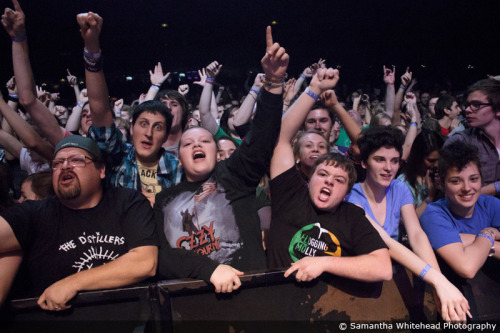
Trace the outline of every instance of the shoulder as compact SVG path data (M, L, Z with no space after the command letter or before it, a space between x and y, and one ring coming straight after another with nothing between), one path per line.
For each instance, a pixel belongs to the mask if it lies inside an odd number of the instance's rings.
M355 183L351 191L346 197L345 201L352 203L358 203L361 201L366 201L366 198L362 189L361 184L362 183Z

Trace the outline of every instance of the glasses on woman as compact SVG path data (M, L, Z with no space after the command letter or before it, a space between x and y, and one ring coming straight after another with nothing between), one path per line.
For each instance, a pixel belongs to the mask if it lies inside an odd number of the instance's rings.
M56 170L61 169L65 162L67 162L69 166L74 167L85 167L86 165L87 164L93 161L91 158L86 156L82 154L77 154L79 155L73 155L66 158L57 158L52 161L52 166L53 170ZM90 161L90 162L87 162L87 160Z
M493 104L489 103L484 103L476 101L471 101L473 102L466 102L464 103L464 107L465 109L470 108L471 111L476 112L486 106L490 106Z

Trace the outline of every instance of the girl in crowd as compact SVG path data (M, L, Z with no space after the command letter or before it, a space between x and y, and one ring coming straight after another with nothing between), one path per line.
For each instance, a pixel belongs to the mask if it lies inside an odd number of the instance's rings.
M437 164L439 157L439 150L443 147L444 141L440 135L435 132L428 130L424 130L418 134L414 142L402 173L398 178L407 184L413 197L413 201L418 218L424 212L430 202L435 201L438 190L435 182L436 178Z
M299 132L296 138L295 144L293 146L293 151L297 167L301 172L302 177L308 182L308 180L312 167L319 156L329 152L330 147L328 142L324 136L317 132L310 130L307 131Z
M265 254L262 245L262 237L255 204L256 187L267 169L280 128L283 103L282 97L284 77L289 59L284 49L272 41L270 26L267 31L267 47L266 54L262 60L262 66L269 82L259 94L256 113L251 130L239 148L228 158L217 162L217 147L211 132L204 128L197 127L186 130L180 138L179 153L179 162L183 167L186 180L175 186L164 190L156 196L155 208L159 229L163 231L167 241L174 248L184 248L206 256L220 263L228 264L238 269L250 270L266 267Z
M437 301L438 309L445 320L464 320L468 311L468 303L461 293L441 274L437 261L426 235L420 225L413 203L413 198L409 189L403 182L394 179L397 173L403 150L404 138L400 130L391 127L381 126L365 130L357 142L359 148L362 167L367 170L364 182L355 184L351 193L347 196L346 200L363 208L374 226L378 229L382 237L391 250L391 257L399 262L421 277L427 282L431 283L435 289L441 305ZM400 247L399 241L399 224L402 217L408 236L409 242L415 254Z

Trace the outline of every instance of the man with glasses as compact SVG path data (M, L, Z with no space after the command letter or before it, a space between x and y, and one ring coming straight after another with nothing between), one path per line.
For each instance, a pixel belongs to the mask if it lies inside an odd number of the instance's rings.
M480 193L500 197L500 187L499 183L500 177L500 81L493 79L485 79L477 82L469 87L467 101L465 105L466 120L471 128L453 135L446 141L445 146L457 141L472 144L478 148L481 164L483 185Z
M56 146L53 162L53 185L56 196L42 201L28 201L3 212L0 217L0 303L5 297L21 259L21 250L27 263L30 281L23 281L27 286L30 282L33 287L32 293L40 297L38 303L45 310L59 311L71 307L68 303L79 291L119 287L134 283L155 275L158 255L158 241L150 205L146 198L135 190L114 188L105 190L101 182L105 176L105 169L98 146L92 139L74 135L64 139Z

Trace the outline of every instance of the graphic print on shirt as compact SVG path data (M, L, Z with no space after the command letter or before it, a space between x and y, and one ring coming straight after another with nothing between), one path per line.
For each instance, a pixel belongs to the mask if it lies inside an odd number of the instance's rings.
M235 254L243 245L232 208L225 196L224 190L218 187L214 181L208 180L195 192L183 192L172 200L163 208L164 220L164 231L169 244L174 248L183 248L208 256L212 259L221 263L227 264L231 262Z
M125 247L125 239L123 236L119 236L103 234L100 232L90 233L82 232L76 239L72 239L59 245L58 250L63 255L70 256L73 263L71 267L75 268L78 272L105 264L116 259L127 251Z
M316 223L307 225L300 229L291 239L289 247L289 253L293 261L295 262L307 256L323 256L327 255L341 257L341 249L339 241L335 235L328 230L321 227L320 223Z
M149 193L159 193L162 189L161 185L157 179L157 173L158 163L152 167L147 167L143 165L138 161L137 162L141 182L141 186L144 192Z

